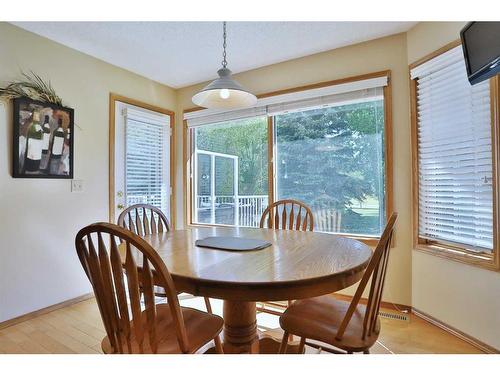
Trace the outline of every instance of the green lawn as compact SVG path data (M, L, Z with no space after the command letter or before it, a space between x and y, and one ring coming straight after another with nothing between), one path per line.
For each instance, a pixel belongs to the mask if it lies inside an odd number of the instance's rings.
M353 202L352 212L343 214L342 217L342 231L349 233L360 233L370 235L375 235L380 234L379 211L379 201L374 197L368 197L365 201L361 202L357 201Z

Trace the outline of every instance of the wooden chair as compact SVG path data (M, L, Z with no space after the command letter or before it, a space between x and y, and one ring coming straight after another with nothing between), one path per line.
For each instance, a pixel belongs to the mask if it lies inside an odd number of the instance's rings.
M154 206L146 204L136 204L128 207L122 211L118 218L118 225L131 231L140 236L159 233L163 233L165 231L170 231L170 224L164 213L158 208ZM165 293L161 287L155 287L155 295L161 297L165 297ZM208 312L212 313L210 301L208 297L204 297L205 306Z
M222 330L223 318L194 309L180 307L173 281L164 263L152 247L143 239L130 231L110 223L96 223L81 229L76 236L75 243L78 256L86 274L92 285L107 335L101 342L103 352L109 354L122 353L193 353L216 338ZM161 285L165 291L168 303L156 304L153 291L154 285ZM140 294L141 290L144 294L145 310L141 311ZM125 265L123 266L119 245L125 253ZM222 353L220 342L215 342L217 352Z
M314 223L313 215L311 209L306 205L300 201L289 199L277 201L268 206L262 214L260 222L260 228L267 228L288 230L313 231ZM290 305L292 301L288 301L286 305L278 302L260 302L261 306L256 307L258 311L277 315L281 315L280 312L266 308L266 305L283 309Z
M147 204L136 204L128 207L122 211L118 218L118 225L129 230L138 235L141 236L152 234L161 233L165 231L170 231L170 224L164 213L157 207Z
M369 348L375 344L380 332L380 321L378 317L390 251L390 243L397 214L393 212L386 226L351 302L340 301L331 296L323 296L296 301L280 316L280 325L284 332L280 353L284 353L290 333L301 338L298 352L302 352L307 339L319 341L341 349L349 353L358 352L369 353ZM360 299L371 277L371 282L368 300L366 305L359 305ZM333 350L314 344L313 347L321 347L329 351Z
M273 203L266 208L261 217L260 224L260 228L265 228L267 222L267 228L289 230L313 231L314 224L313 221L313 215L311 209L303 203L299 201L290 199L280 200Z

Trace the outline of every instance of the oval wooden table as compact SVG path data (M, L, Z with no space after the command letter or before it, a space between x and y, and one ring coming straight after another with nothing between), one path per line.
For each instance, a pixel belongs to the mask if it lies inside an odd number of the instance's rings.
M179 292L186 292L198 296L211 297L224 300L223 309L224 324L223 339L225 353L267 353L278 352L279 342L268 337L259 339L256 320L256 301L282 301L306 298L328 294L348 287L360 280L372 254L371 248L358 241L330 234L310 232L247 228L198 227L144 236L162 258L170 272ZM195 241L209 236L230 236L261 239L271 242L272 246L261 250L249 251L228 251L197 247Z

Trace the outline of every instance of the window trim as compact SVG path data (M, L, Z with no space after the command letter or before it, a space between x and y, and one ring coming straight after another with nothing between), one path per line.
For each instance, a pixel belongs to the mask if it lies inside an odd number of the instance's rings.
M114 160L115 148L115 110L117 101L127 104L167 115L170 117L169 125L171 134L170 139L170 153L169 157L170 161L170 224L173 230L176 228L176 204L175 193L176 189L175 166L175 112L168 109L153 105L134 99L110 92L109 97L109 188L108 192L109 208L108 214L110 222L114 223L116 219L115 214L115 164Z
M499 236L500 212L498 204L500 200L500 96L500 79L498 75L490 79L490 92L491 114L493 186L493 249L491 254L480 254L467 250L466 246L454 245L441 241L424 239L419 236L419 205L418 146L417 91L416 79L412 79L409 75L410 95L411 142L412 156L412 205L413 231L413 250L422 252L443 258L490 270L500 271L500 261ZM460 40L455 40L409 65L409 71L414 68L462 44Z
M393 157L392 102L392 83L390 70L385 70L376 72L329 81L317 83L274 91L257 95L257 98L263 98L336 85L379 77L387 77L388 81L387 85L383 87L384 105L384 135L385 169L385 182L386 192L385 213L387 220L393 210ZM187 121L183 119L183 168L184 224L188 227L215 227L226 226L221 224L200 224L192 222L193 161L192 156L194 152L193 145L193 134L188 128ZM274 117L268 115L268 156L269 160L268 169L269 193L269 204L273 203L275 199L274 157L276 148L275 142ZM374 247L377 244L380 237L361 236L340 234L342 236L355 239ZM195 107L184 110L183 114L204 109L199 107Z

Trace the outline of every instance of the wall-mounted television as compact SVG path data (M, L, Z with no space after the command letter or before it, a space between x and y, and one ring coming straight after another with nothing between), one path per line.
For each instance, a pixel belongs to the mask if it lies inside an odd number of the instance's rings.
M492 77L500 73L500 22L470 22L462 29L460 33L469 82L475 84Z

